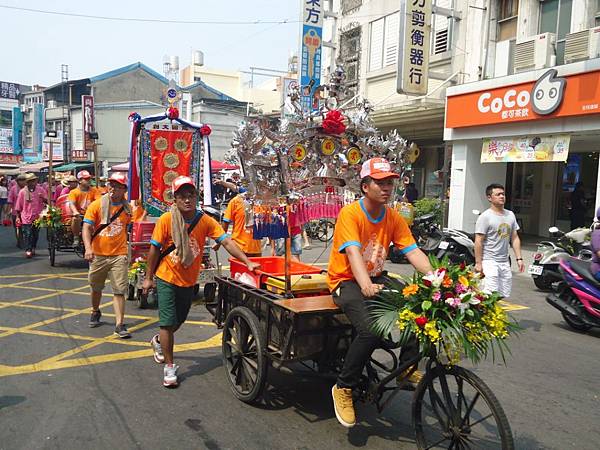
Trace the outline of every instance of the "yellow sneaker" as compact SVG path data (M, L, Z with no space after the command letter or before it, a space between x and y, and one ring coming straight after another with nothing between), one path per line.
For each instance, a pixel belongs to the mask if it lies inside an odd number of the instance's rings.
M339 388L335 384L332 388L332 395L335 413L338 421L345 427L349 428L355 426L356 420L352 396L352 390L348 388Z
M423 372L419 370L415 370L408 378L405 387L407 389L414 390L417 386L424 376ZM406 376L412 369L414 366L408 368L399 375L396 380L398 385L402 383L405 379Z

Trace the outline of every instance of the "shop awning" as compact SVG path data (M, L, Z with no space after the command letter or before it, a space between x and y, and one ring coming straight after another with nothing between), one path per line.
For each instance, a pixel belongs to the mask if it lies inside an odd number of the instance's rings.
M25 164L20 167L20 172L34 172L36 173L41 171L45 171L48 169L49 163L47 162L39 162L41 163ZM53 168L60 164L61 163L53 163Z
M19 169L14 167L15 166L4 166L0 165L0 175L17 175L21 173Z
M94 163L92 162L80 162L76 163L71 163L54 168L54 171L61 172L75 171L76 170L81 168L90 167L94 165Z
M129 169L129 162L126 162L119 164L112 166L111 166L110 170L112 171L123 172L127 172Z

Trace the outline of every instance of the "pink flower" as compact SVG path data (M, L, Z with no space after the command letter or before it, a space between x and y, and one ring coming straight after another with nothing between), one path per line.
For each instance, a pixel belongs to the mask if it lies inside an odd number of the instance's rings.
M432 300L435 302L439 302L441 299L441 292L439 291L435 291L432 296Z
M459 298L449 298L444 301L448 304L448 305L454 308L457 308L461 303L461 299Z
M466 292L467 290L467 289L464 285L459 283L459 284L456 285L455 290L456 294L461 294Z

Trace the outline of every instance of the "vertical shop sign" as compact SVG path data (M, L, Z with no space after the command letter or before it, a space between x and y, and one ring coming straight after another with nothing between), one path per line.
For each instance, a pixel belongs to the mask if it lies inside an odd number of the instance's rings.
M22 137L23 119L23 115L20 107L14 107L12 117L12 133L13 137L12 141L13 151L14 154L22 154Z
M13 154L12 144L13 136L13 132L12 128L0 128L0 153L9 154Z
M397 93L412 95L425 95L428 90L428 77L431 31L432 0L409 0L402 2L401 11L401 26L397 76Z
M32 147L28 149L23 150L24 161L30 163L41 162L42 158L42 150L44 130L44 105L40 103L34 103L33 106L32 137Z
M87 151L94 151L94 140L90 138L90 133L95 132L94 113L94 100L93 96L89 95L82 95L82 101L81 99L82 109L82 115L83 145L83 149Z
M319 106L319 91L321 72L322 42L322 34L324 10L322 6L323 0L302 0L302 15L301 56L301 61L300 80L302 99L301 101L303 112L309 112L318 110Z

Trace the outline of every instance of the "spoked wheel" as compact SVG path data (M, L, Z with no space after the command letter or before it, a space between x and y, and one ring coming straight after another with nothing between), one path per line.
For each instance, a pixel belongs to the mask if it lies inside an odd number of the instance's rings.
M143 289L137 289L137 292L135 298L137 307L140 309L145 309L149 307L149 303L148 298L149 294L144 294L142 290Z
M324 220L319 223L317 235L317 239L322 242L327 242L333 238L334 228L335 230L335 226L330 220Z
M240 400L250 404L260 396L265 385L267 374L267 362L264 343L265 339L257 317L246 307L236 307L229 312L225 321L222 338L222 350L224 366L233 394Z
M419 384L414 395L412 415L416 433L416 442L419 449L490 449L513 450L514 444L511 429L503 409L490 389L481 379L471 372L460 367L446 367L441 365L433 368Z

